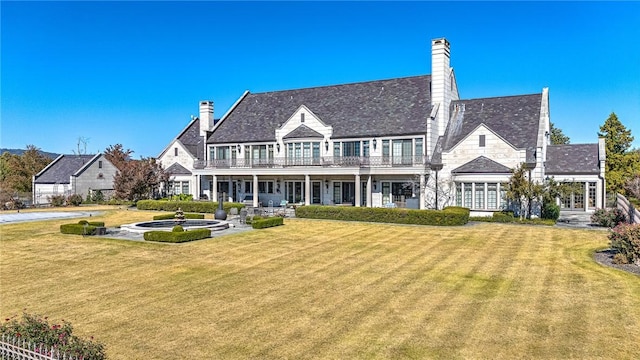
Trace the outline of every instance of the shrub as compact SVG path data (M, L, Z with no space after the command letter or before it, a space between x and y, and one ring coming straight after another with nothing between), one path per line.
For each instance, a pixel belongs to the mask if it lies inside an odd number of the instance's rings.
M169 199L169 201L193 201L193 196L190 194L177 194L175 195L171 195Z
M252 224L253 221L255 221L263 219L263 217L258 215L253 215L255 216L250 216L246 218L245 223L248 224Z
M471 221L483 222L498 223L513 223L518 224L537 225L554 226L557 221L550 219L535 218L529 219L524 219L516 218L508 214L500 213L494 213L494 216L490 217L470 217Z
M218 207L218 202L196 201L177 201L155 200L139 200L136 205L139 210L150 210L171 211L175 211L179 208L186 212L199 213L215 213ZM243 208L245 205L241 203L236 203L226 202L223 204L223 208L228 214L231 208L235 207L239 210Z
M90 199L91 201L97 203L103 202L105 199L104 200L104 195L101 190L94 190L91 192Z
M185 231L184 228L180 225L176 225L172 228L172 232L183 232Z
M64 195L51 195L53 196L48 196L47 198L51 205L51 206L56 207L61 207L65 205L65 203L66 199Z
M500 212L495 212L492 217L495 222L501 222L508 223L513 222L517 219L514 216L512 211L504 211Z
M440 225L444 226L463 225L467 223L469 219L469 209L460 207L448 207L442 210L422 210L383 208L353 207L323 206L311 205L296 208L296 217L303 218L330 219L348 221L354 221L377 222L409 224L428 225Z
M72 194L71 196L70 194L66 200L66 201L68 205L77 206L78 206L83 203L82 202L83 200L81 195L77 194Z
M116 199L114 198L107 201L108 206L109 205L122 205L131 206L135 205L135 202L128 200Z
M101 360L106 359L104 345L96 341L83 339L73 334L73 328L71 324L63 320L61 324L50 324L47 318L39 315L34 315L23 313L22 319L19 320L15 318L9 319L0 325L0 333L6 336L15 338L21 341L29 342L39 347L41 345L49 349L54 348L66 354L66 358L93 360Z
M98 227L103 227L105 223L100 221L90 221L92 222L85 220L80 220L78 223L78 224L85 225L85 224Z
M555 221L559 218L560 214L560 207L556 204L554 203L548 202L543 205L543 207L541 213L541 218L544 219L550 219Z
M96 226L91 225L79 224L61 224L60 227L60 232L64 234L85 235L94 235L96 232Z
M283 225L285 220L281 217L273 217L271 218L264 219L260 219L256 220L255 217L252 222L252 225L253 229L259 229L277 226Z
M596 224L600 226L612 228L616 227L620 223L626 222L626 218L625 214L621 210L617 208L611 209L597 209L591 216L591 221Z
M175 219L175 213L166 213L168 214L163 214L154 216L152 220L168 220ZM185 219L204 219L204 214L190 213L184 213Z
M640 265L640 224L631 224L621 223L613 229L609 235L609 239L611 243L611 248L618 252L620 261L626 260L627 263L632 263Z
M192 230L179 232L153 231L145 232L143 236L146 241L166 242L175 243L179 243L203 239L211 237L211 230L207 229L196 229Z

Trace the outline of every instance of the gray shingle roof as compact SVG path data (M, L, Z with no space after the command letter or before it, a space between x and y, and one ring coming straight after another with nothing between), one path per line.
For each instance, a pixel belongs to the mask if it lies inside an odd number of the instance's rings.
M496 173L500 174L507 173L511 173L511 169L503 165L488 158L483 156L480 156L470 161L451 171L455 174L466 173Z
M228 143L256 141L275 141L275 130L285 123L300 106L304 105L326 124L333 127L333 138L426 133L426 122L429 117L431 108L430 99L430 75L411 77L329 86L261 93L247 94L209 137L206 143Z
M451 119L446 130L443 145L443 150L448 151L482 123L514 146L521 149L536 147L542 97L540 94L525 95L464 100L458 100L451 103L450 117Z
M196 117L183 131L177 138L191 154L195 157L199 159L204 159L204 137L199 135L200 129L200 120Z
M92 159L96 155L62 155L35 177L35 183L44 184L52 184L57 183L66 184L70 183L70 177Z
M165 172L171 175L192 175L192 172L183 166L178 163L174 163L166 169Z
M323 138L324 136L316 131L303 124L302 124L282 138L287 139L312 138Z
M596 174L600 173L598 151L598 144L568 144L566 145L552 145L547 147L547 154L545 171L547 175L591 174Z

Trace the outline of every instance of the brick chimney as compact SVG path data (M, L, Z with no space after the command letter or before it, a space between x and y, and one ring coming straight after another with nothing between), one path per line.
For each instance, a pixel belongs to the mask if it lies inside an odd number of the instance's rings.
M214 125L214 105L213 101L204 100L206 101L200 101L199 109L200 129L200 136L206 136L206 132L212 130Z

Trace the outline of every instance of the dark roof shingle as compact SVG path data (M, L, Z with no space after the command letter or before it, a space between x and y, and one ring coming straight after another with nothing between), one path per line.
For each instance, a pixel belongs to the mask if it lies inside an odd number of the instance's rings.
M177 138L191 154L195 157L199 159L204 159L204 137L200 135L200 120L196 117L183 131Z
M172 165L168 167L165 171L167 174L174 175L192 175L192 172L180 164L178 163L173 163Z
M247 94L209 137L206 143L228 143L256 141L275 141L275 130L285 123L300 106L304 105L326 124L333 127L333 138L340 138L364 136L397 135L425 133L431 109L430 98L430 75L329 86L261 93Z
M283 137L285 139L290 139L311 138L321 138L325 137L321 134L305 125L301 125Z
M36 177L35 182L41 184L70 183L70 177L92 159L96 155L62 155L60 157L40 174Z
M550 175L558 174L559 175L582 174L596 174L600 173L599 162L598 143L592 144L578 144L552 145L547 147L547 152L545 172Z
M451 171L453 174L470 173L482 173L486 174L490 173L495 174L511 173L511 169L506 166L499 163L488 158L483 156L480 156L466 163Z
M452 101L450 111L450 121L447 127L443 144L443 150L448 151L479 126L483 124L514 146L521 149L536 147L542 98L541 94L525 95Z

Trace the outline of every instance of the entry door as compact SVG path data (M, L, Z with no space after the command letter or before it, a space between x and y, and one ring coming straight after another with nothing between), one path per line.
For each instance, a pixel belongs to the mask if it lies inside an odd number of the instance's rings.
M343 182L342 185L342 202L345 203L350 203L355 206L355 183L353 182Z
M313 182L312 185L312 204L321 204L321 182Z

